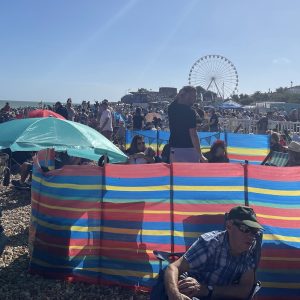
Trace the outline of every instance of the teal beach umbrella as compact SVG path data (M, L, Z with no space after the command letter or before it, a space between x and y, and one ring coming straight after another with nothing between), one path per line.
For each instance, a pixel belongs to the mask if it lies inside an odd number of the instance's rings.
M74 122L50 117L48 118L36 118L22 119L5 122L0 124L0 149L10 148L13 151L38 151L47 148L53 148L57 151L67 151L69 155L94 160L98 160L100 156L107 155L111 162L126 162L127 156L109 140L91 127Z

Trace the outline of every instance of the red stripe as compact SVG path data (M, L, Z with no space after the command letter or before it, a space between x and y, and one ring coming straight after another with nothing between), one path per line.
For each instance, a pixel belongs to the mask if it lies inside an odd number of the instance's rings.
M232 154L228 153L229 160L230 159L237 160L241 160L241 161L245 160L254 161L262 162L264 160L265 156L258 155L256 156L246 155Z
M256 215L257 214L264 214L272 216L276 216L293 217L299 217L300 213L300 209L288 209L272 207L268 207L253 205L250 206L255 210Z
M149 178L166 176L170 176L170 166L166 164L146 164L142 166L140 165L119 165L107 164L105 172L106 172L106 176L110 177L123 178Z
M264 248L263 246L262 251L262 258L263 256L272 257L284 257L295 258L299 258L300 256L300 249L292 248L287 249L273 248Z
M173 165L173 175L183 177L227 177L225 178L232 177L243 177L244 175L243 167L239 164L230 164L226 163L220 164L209 164L209 168L207 165L191 163L177 163Z
M248 168L248 176L251 181L251 178L263 180L267 181L292 182L296 181L300 181L300 176L299 167L271 167L261 166L249 165Z
M39 173L43 173L45 177L50 176L66 176L79 177L77 178L88 176L102 176L102 168L98 167L99 166L87 165L67 165L60 169L53 170L46 173L41 172ZM38 167L37 170L39 170Z
M268 261L261 260L260 265L259 263L259 268L263 270L260 271L265 271L262 269L267 269L272 271L270 272L280 269L289 269L293 270L300 269L300 262L290 261Z
M37 238L41 240L46 243L58 245L83 246L89 245L90 246L95 245L99 246L100 245L111 248L111 249L118 248L137 249L145 244L138 242L128 242L112 240L101 240L93 239L92 242L85 239L75 239L59 237L55 237L50 235L46 233L37 233ZM170 244L151 243L147 243L147 249L156 250L158 249L162 251L170 251ZM184 245L179 246L183 249L185 249ZM71 251L77 252L75 251L82 251L75 249ZM43 246L40 243L39 246ZM38 240L35 242L38 243ZM65 251L64 249L61 250ZM56 248L59 249L61 248ZM180 250L183 251L185 250Z

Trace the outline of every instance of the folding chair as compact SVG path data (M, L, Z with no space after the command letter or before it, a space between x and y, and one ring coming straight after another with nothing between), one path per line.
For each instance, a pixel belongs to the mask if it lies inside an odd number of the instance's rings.
M153 253L155 256L159 261L160 272L163 268L163 262L165 261L169 263L171 263L175 261L181 257L186 252L173 252L175 253L162 251L157 250L153 250ZM261 288L261 282L257 280L256 279L256 269L254 270L255 274L255 282L247 300L249 300L253 299ZM257 236L256 241L256 255L257 267L258 265L260 260L261 254L261 249L263 234L261 234ZM225 224L226 222L228 213L225 213Z
M261 164L262 165L271 166L284 167L287 165L288 161L288 154L286 153L274 151L270 151L270 152Z

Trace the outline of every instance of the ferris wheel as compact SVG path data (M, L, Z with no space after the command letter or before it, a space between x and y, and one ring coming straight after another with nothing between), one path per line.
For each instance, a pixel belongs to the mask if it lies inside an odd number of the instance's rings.
M196 87L200 86L202 88L207 92L209 91L214 93L218 97L222 98L223 100L228 98L237 92L238 82L239 82L237 70L232 62L226 58L220 55L206 55L197 60L193 65L189 73L189 84Z

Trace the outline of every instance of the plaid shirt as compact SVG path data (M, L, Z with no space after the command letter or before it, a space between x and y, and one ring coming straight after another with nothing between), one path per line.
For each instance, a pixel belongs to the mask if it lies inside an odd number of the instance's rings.
M238 256L232 256L231 257L227 231L213 231L201 235L188 250L184 255L184 257L189 264L190 270L188 274L200 282L209 285L219 285L221 286L233 284L238 282L242 274L251 269L255 270L258 262L257 263L256 242L250 247L249 251L245 252Z

